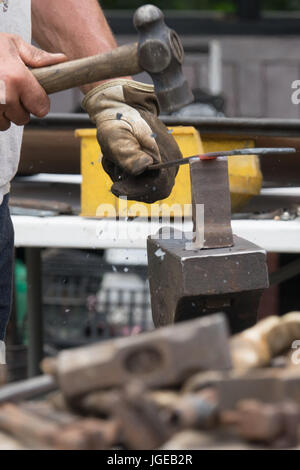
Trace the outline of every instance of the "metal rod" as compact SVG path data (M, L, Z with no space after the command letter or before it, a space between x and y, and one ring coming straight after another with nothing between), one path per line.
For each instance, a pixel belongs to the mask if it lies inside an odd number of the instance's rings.
M172 115L160 115L160 119L168 126L191 126L195 127L203 134L225 135L244 136L251 137L256 139L260 136L269 137L292 137L299 138L300 132L300 119L252 118L233 118L211 117L187 117ZM46 129L50 128L59 129L77 129L83 127L87 127L94 128L94 124L90 120L87 114L83 113L50 113L48 116L42 119L31 116L30 122L25 129Z
M213 152L206 153L201 155L196 155L181 159L170 161L170 162L155 164L148 167L148 170L155 170L188 164L191 161L210 159L221 157L235 156L248 155L253 155L284 154L288 154L297 152L295 148L246 148L244 149L239 149L227 151Z
M57 384L54 377L50 375L43 375L41 376L32 378L27 380L21 381L11 384L5 385L0 388L0 404L8 401L16 401L30 399L43 394L48 393L56 389L57 388Z

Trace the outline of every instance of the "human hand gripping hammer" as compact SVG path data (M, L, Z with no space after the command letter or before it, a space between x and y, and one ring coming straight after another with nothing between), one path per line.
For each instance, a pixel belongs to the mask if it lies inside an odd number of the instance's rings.
M153 81L156 95L163 113L170 113L192 102L193 97L182 71L182 65L184 54L180 39L176 32L167 27L164 21L164 15L155 5L144 5L135 12L134 19L134 25L139 35L139 43L133 43L116 48L106 53L50 66L32 70L33 74L48 94L99 81L138 74L143 71L148 72Z
M33 70L34 75L48 94L86 84L115 78L119 80L110 80L92 89L83 99L83 106L97 127L97 137L103 154L102 163L104 169L113 182L111 190L115 196L148 203L164 199L169 196L173 187L178 168L170 168L145 172L149 166L182 158L181 153L175 141L158 117L159 111L170 113L190 103L193 97L182 71L183 49L178 35L165 25L163 13L154 5L145 5L137 10L134 16L134 24L139 34L139 42L117 48L108 53ZM118 78L133 75L144 70L148 72L153 80L154 86L126 79Z

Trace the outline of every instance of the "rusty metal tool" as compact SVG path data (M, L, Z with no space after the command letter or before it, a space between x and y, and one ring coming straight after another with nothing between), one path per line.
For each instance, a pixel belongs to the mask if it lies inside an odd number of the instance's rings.
M279 155L295 153L296 149L291 147L285 148L269 148L252 148L234 149L229 151L211 152L192 156L177 160L170 161L165 163L154 164L148 167L148 170L155 170L188 164L194 161L214 159L222 157L236 156L251 155L261 155L261 156L278 154Z
M117 339L94 345L63 351L58 355L57 359L44 362L43 368L45 372L52 373L55 377L63 394L68 398L79 397L85 394L114 387L119 387L133 379L138 379L143 382L145 386L154 388L177 384L197 371L213 369L218 370L227 370L231 368L231 358L229 352L229 346L227 324L224 315L215 315L176 326L169 327L131 337Z
M262 291L268 287L268 276L265 251L249 241L233 235L231 225L231 209L227 159L216 158L207 160L190 160L190 167L193 231L192 235L170 229L162 229L155 235L148 237L147 246L152 313L155 326L161 326L221 311L227 314L232 334L238 332L253 325L256 321L257 308Z
M266 444L274 448L282 448L295 447L299 442L300 407L292 401L285 401L275 404L264 403L257 400L249 399L238 402L235 410L228 412L224 412L221 417L223 424L234 425L239 436L248 441L253 442Z
M58 427L55 423L47 421L30 413L11 403L7 403L0 406L0 430L6 432L19 439L24 443L30 446L35 447L45 446L50 448L52 447L53 437L57 435Z
M145 390L142 383L134 381L123 389L115 403L113 413L116 421L120 423L121 433L121 441L125 443L127 449L138 450L147 450L156 449L169 439L171 435L171 428L167 422L159 412L157 405L145 394Z
M197 393L188 393L181 396L175 401L165 408L165 413L168 417L168 421L173 424L173 426L176 430L187 429L211 429L217 426L218 422L218 403L216 390L213 388L207 388Z
M33 448L43 448L67 450L100 450L109 448L116 440L118 432L118 425L113 421L107 421L91 418L81 418L75 415L63 415L52 414L45 407L43 411L38 405L36 412L34 405L16 405L11 403L7 403L0 406L0 430L8 433L19 439L26 444Z
M300 372L298 368L284 370L268 369L259 369L243 373L234 371L227 374L215 385L218 393L219 403L220 410L227 410L234 409L237 403L242 400L253 399L261 401L265 403L278 403L286 400L290 400L300 404Z
M29 210L35 211L38 213L49 212L55 215L62 214L66 214L71 215L73 212L72 206L67 203L53 200L46 200L30 198L18 197L11 197L9 202L10 210L16 210L20 209L24 211Z
M120 393L120 389L107 389L89 393L71 402L67 401L67 405L71 406L71 408L80 414L99 417L108 417L113 413L115 404L119 397Z
M49 375L43 375L37 377L5 385L0 388L0 404L8 401L11 402L15 402L27 399L32 399L39 396L46 394L57 389L57 384L53 376Z
M153 5L144 5L135 12L134 19L134 25L139 34L139 42L119 47L107 53L99 55L32 70L33 74L48 94L102 80L137 74L142 71L148 72L152 78L160 105L161 111L165 113L170 113L192 102L193 96L182 71L182 65L184 54L183 48L179 37L175 31L168 28L164 22L164 16L160 9Z

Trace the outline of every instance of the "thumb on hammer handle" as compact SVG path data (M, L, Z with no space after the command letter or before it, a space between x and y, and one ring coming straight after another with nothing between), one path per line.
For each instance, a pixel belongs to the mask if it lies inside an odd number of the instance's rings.
M116 48L111 51L106 53L66 62L50 66L30 70L37 80L44 89L49 94L107 79L122 77L123 76L134 75L142 71L138 61L138 43L133 43Z

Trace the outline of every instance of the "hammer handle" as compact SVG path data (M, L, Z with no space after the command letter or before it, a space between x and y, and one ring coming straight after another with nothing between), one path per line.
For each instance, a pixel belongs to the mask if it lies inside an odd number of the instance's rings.
M116 78L124 76L137 74L142 71L138 61L138 43L133 43L116 48L107 53L45 67L30 70L33 74L40 84L45 90L47 94L49 94L65 90L75 87L107 79Z

